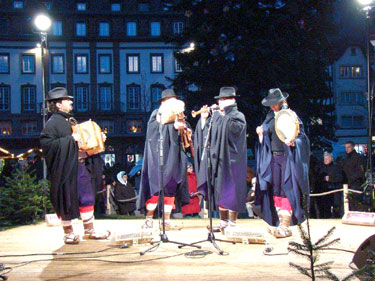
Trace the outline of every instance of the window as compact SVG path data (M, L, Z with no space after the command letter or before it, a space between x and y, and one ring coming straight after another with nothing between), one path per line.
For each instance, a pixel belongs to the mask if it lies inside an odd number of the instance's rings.
M100 22L99 25L99 36L104 37L108 37L110 35L109 24L108 22Z
M7 19L0 19L0 34L4 35L8 35L9 31L9 20Z
M138 134L142 133L142 120L127 120L127 133L130 134Z
M121 4L119 3L112 3L111 6L111 11L116 12L121 11Z
M340 78L361 78L362 76L362 67L360 66L340 66L340 73L339 71Z
M136 36L137 34L137 27L136 22L127 22L127 36Z
M78 112L84 112L88 110L89 108L89 89L87 85L76 85L75 90L75 97L74 104Z
M147 3L139 3L138 6L138 11L145 12L149 11L149 4Z
M341 105L363 105L365 100L364 93L362 92L343 92L340 94L339 101Z
M22 96L22 107L23 111L35 111L36 107L36 86L32 86L34 85L30 86L21 86Z
M4 136L9 135L13 134L12 133L12 125L10 121L0 121L0 135Z
M111 120L103 120L98 122L100 127L101 127L102 131L106 134L108 134L110 135L114 133L114 122Z
M99 73L103 74L107 74L111 73L111 55L107 55L101 54L99 56Z
M160 36L161 34L160 22L151 22L151 36Z
M182 68L178 62L176 58L174 59L175 65L175 72L182 72L183 71Z
M64 72L64 55L62 54L52 54L52 73L55 74L63 74Z
M14 0L13 3L13 8L18 9L23 9L24 7L24 1L22 0Z
M86 36L86 23L82 22L77 22L76 25L76 36Z
M127 57L127 73L139 73L140 70L139 65L139 54L128 54Z
M0 111L9 111L10 107L10 87L5 85L0 85Z
M23 121L22 124L22 135L34 135L38 134L37 127L37 121Z
M342 125L341 123L342 128L363 128L364 126L364 120L363 116L359 115L343 115L342 118Z
M88 72L88 55L84 54L77 54L75 57L75 69L77 74L87 74Z
M151 106L153 110L159 106L159 101L161 97L161 94L164 88L162 85L156 85L152 86L151 87Z
M174 22L173 28L174 30L174 34L181 34L183 32L184 24L183 22Z
M77 11L86 11L87 9L87 3L81 2L76 4Z
M35 73L35 56L33 55L22 55L22 73L28 74L29 73Z
M52 35L57 36L62 36L62 21L54 21L52 24Z
M163 55L161 54L151 54L151 73L163 73Z
M140 108L140 86L138 85L131 85L127 87L127 106L128 110L139 110Z
M9 54L3 54L5 53L1 54L0 52L0 73L4 74L2 73L8 74L9 72Z
M107 111L112 109L111 105L112 103L112 95L111 86L100 86L99 89L99 110L102 110Z

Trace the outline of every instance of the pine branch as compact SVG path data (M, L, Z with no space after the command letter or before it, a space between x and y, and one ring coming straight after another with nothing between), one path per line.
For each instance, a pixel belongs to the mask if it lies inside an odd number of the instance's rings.
M312 277L309 271L309 269L298 265L291 262L290 261L289 265L294 268L298 270L301 273L306 276L307 276L311 278Z
M329 237L331 237L336 228L334 227L332 227L327 233L326 235L325 235L316 242L315 243L316 246L318 246L322 243L329 239Z

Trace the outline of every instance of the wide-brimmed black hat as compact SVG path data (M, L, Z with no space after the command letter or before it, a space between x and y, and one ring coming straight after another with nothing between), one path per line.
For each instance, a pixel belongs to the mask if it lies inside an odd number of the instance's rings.
M236 95L236 92L234 87L223 87L221 88L220 89L219 96L215 96L214 98L216 99L225 98L235 98L240 96Z
M267 106L272 106L277 104L285 100L289 95L288 93L284 92L283 92L278 88L273 88L268 91L268 95L262 100L262 105Z
M44 100L48 101L60 99L67 98L73 99L73 96L69 96L67 90L65 88L61 87L56 87L48 92L48 97Z
M177 97L173 89L165 89L161 94L161 98L159 99L159 103L160 102L165 99L168 98L173 97Z

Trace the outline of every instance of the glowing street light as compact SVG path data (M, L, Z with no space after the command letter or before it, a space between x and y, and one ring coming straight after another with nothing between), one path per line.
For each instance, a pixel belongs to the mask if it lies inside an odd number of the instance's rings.
M195 43L193 42L192 41L189 45L189 47L187 47L181 50L181 53L187 53L191 52L195 50Z

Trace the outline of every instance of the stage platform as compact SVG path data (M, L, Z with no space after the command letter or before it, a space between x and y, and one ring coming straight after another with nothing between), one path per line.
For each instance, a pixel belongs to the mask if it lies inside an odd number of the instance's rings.
M289 266L289 262L307 265L305 260L292 254L284 255L267 256L262 253L267 245L251 244L247 245L218 242L219 247L227 253L223 256L218 254L216 250L210 242L201 243L202 249L213 252L205 256L192 256L185 255L195 249L188 247L180 249L174 244L164 243L154 251L142 256L138 253L148 248L150 244L135 245L125 249L111 246L110 241L83 241L78 245L64 245L62 238L62 226L48 227L44 222L39 224L19 227L0 232L0 255L17 255L46 254L20 257L0 257L0 262L13 270L5 275L11 280L83 280L87 281L96 280L149 280L153 281L178 280L261 280L274 281L309 280ZM337 228L332 238L340 237L341 241L334 247L355 251L364 240L375 233L375 227L346 225L341 224L341 220L315 220L310 220L312 233L314 240L321 238L333 225ZM183 223L184 229L177 231L167 231L168 239L187 243L205 239L208 233L206 229L209 219L190 219L172 220L176 224ZM320 262L334 261L331 271L341 278L352 272L348 265L353 258L353 254L341 251L329 250L322 252ZM118 231L141 226L144 220L125 220L96 220L97 229L108 229L112 231ZM266 234L269 245L273 247L271 254L287 253L288 242L293 240L300 241L299 231L297 227L293 227L293 236L285 239L275 239ZM266 225L261 219L241 219L237 225L266 233ZM73 226L82 234L83 230L81 222ZM158 231L155 226L155 240L159 239ZM80 253L102 250L102 252L87 254ZM216 234L216 238L226 238L220 234ZM68 255L62 255L58 253L72 253ZM157 225L156 219L153 226Z

